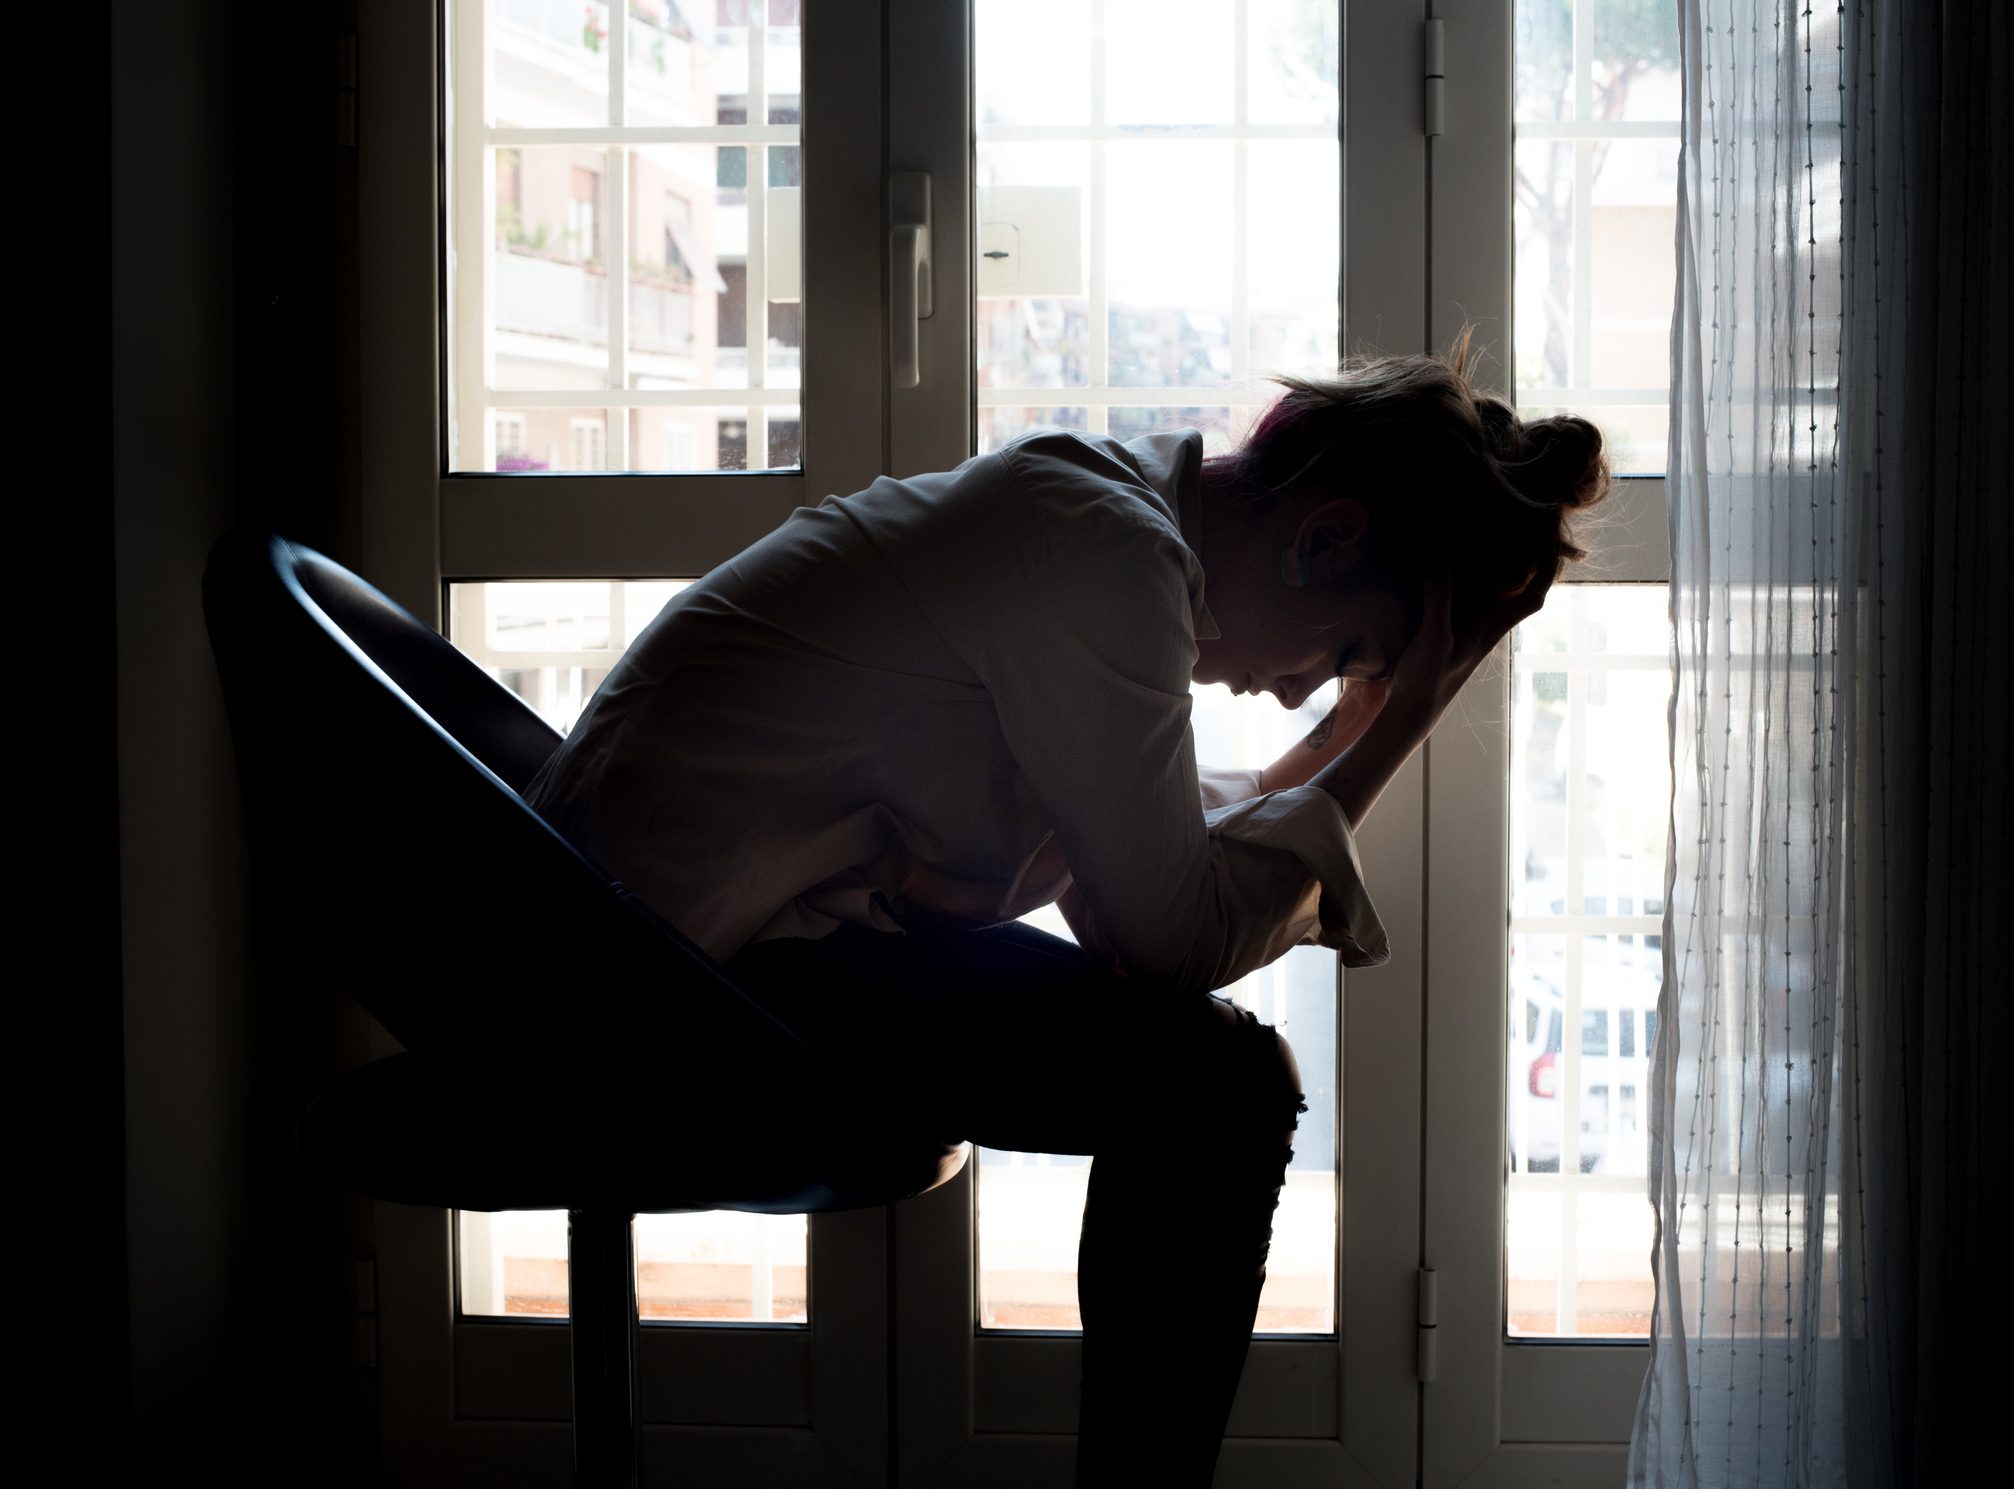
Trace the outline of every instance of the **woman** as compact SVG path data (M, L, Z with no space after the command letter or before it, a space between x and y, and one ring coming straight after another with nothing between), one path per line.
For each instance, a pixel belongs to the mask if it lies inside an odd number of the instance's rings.
M1468 382L1465 340L1450 356L1372 360L1288 389L1235 452L1206 460L1195 430L1115 440L1064 431L1035 432L945 474L888 480L806 510L675 598L628 651L527 794L547 819L699 943L789 1026L901 1097L930 1130L1000 1148L1094 1155L1078 1267L1084 1334L1079 1483L1208 1484L1249 1341L1302 1086L1290 1048L1215 991L1299 944L1329 945L1356 967L1388 955L1351 838L1379 794L1507 629L1539 608L1562 563L1578 557L1566 514L1600 500L1608 480L1598 431L1571 416L1527 422ZM1304 743L1263 772L1198 771L1188 722L1192 681L1272 694L1289 709L1340 674L1340 701ZM1058 901L1079 946L1012 922Z

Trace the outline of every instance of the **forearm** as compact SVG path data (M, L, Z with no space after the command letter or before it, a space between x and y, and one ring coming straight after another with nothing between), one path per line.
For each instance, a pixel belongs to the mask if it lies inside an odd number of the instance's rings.
M1261 772L1259 785L1261 794L1308 784L1319 771L1336 759L1354 742L1354 736L1337 727L1340 700L1304 739L1298 742Z
M1270 765L1260 774L1261 793L1309 784L1319 772L1340 757L1361 738L1381 710L1386 694L1385 684L1346 680L1332 708L1308 735Z
M1326 791L1338 802L1353 831L1358 828L1388 784L1431 732L1433 720L1417 709L1386 706L1352 744L1314 774L1309 783Z

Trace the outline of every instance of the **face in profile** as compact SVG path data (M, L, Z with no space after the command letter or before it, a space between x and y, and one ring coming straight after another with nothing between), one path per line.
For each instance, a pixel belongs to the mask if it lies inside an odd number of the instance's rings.
M1285 708L1296 708L1325 683L1340 675L1367 680L1386 678L1420 625L1420 598L1396 579L1374 540L1365 509L1354 501L1334 500L1259 519L1250 541L1231 547L1206 574L1205 600L1222 635L1198 641L1195 681L1225 684L1235 692L1272 694Z

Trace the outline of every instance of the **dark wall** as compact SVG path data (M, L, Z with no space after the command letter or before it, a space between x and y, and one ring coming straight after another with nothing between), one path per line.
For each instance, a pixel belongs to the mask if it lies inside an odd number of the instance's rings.
M306 948L262 946L248 881L231 751L200 609L199 581L209 543L237 521L258 520L327 546L348 520L355 376L348 273L354 156L336 138L335 60L346 7L328 0L285 7L196 0L174 7L110 7L111 544L115 584L118 947L120 1035L93 1063L100 1080L122 1072L120 1121L102 1125L91 1162L106 1175L123 1160L127 1400L135 1446L162 1466L204 1464L206 1479L358 1482L371 1382L355 1364L349 1293L361 1208L302 1175L291 1161L291 1126L305 1100L345 1061L345 1016L315 978Z

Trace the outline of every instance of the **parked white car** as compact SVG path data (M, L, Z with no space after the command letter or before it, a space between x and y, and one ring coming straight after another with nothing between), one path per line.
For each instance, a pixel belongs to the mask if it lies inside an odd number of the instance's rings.
M1584 1173L1641 1171L1648 1056L1655 1037L1658 975L1643 966L1591 962L1584 967L1580 1030L1579 1169ZM1552 974L1530 969L1514 971L1507 1059L1507 1134L1512 1171L1557 1173L1561 1161L1566 1069L1565 995Z

